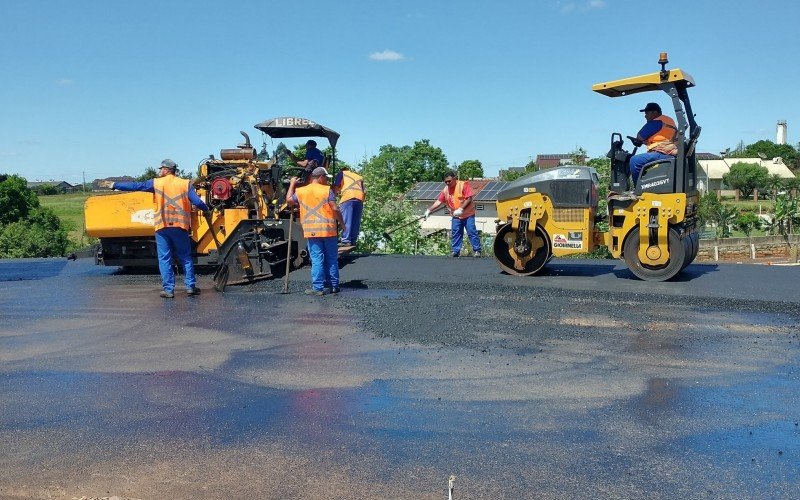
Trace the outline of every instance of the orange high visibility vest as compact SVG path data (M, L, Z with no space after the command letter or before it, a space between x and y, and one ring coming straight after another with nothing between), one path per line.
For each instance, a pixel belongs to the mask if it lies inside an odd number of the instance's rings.
M446 184L443 190L445 201L451 213L458 208L460 208L464 198L462 194L465 181L460 180L456 182L456 186L452 195L450 194L448 186ZM462 215L458 218L465 219L475 214L474 203L470 202L463 210Z
M663 125L660 131L656 133L645 141L648 151L655 151L674 156L677 155L677 137L678 133L677 128L673 119L665 115L661 115L653 120L661 121Z
M342 188L340 192L340 202L342 202L353 199L364 201L365 197L364 191L362 188L363 177L355 173L345 169L342 173Z
M189 232L191 217L191 205L188 195L190 180L180 178L174 175L169 175L154 179L154 197L155 207L154 222L156 231L168 227L177 227Z
M312 183L297 189L295 193L300 207L300 221L303 229L304 237L309 238L336 237L338 233L336 220L334 215L334 211L330 204L330 187L320 184Z

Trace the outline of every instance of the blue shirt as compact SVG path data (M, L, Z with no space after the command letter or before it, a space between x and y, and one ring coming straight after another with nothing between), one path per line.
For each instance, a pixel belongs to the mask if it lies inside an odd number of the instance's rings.
M323 166L324 156L322 152L317 148L311 148L306 151L305 160L315 160L318 164L318 166Z
M643 140L647 140L658 132L663 128L664 124L661 120L651 120L646 123L639 132L638 134Z
M131 182L115 182L113 187L117 190L124 191L133 191L154 192L154 179L150 179L142 182L135 181ZM193 185L189 183L188 197L191 203L203 211L208 211L209 209L207 205L199 198Z

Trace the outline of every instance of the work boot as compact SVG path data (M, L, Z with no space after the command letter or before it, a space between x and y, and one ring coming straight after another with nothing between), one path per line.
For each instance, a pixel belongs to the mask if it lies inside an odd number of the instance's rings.
M335 295L336 295L341 292L339 287L334 287L332 288L331 289L330 294Z
M473 253L473 257L477 258L481 258L482 256L481 252L479 251L477 251Z
M326 293L322 290L307 289L303 292L307 295L318 296L322 296Z
M170 291L168 291L164 290L166 291L161 291L159 295L163 298L170 298L168 299L174 298L174 293Z
M460 257L460 253L458 252L453 252L452 255L453 258L456 258Z
M187 295L190 296L195 296L200 294L201 292L202 291L198 288L196 287L192 287L187 289Z

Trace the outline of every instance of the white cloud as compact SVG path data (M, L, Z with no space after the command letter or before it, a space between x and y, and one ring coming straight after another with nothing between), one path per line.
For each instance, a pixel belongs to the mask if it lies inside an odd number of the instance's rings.
M369 55L369 59L376 61L400 61L406 59L404 55L392 50L387 49L381 52L374 52Z
M560 11L563 14L570 14L575 12L586 13L593 10L603 9L607 7L607 2L604 0L587 0L589 1L577 2L571 1L561 4Z
M67 86L72 85L74 84L74 80L65 78L57 81L56 84L60 86Z

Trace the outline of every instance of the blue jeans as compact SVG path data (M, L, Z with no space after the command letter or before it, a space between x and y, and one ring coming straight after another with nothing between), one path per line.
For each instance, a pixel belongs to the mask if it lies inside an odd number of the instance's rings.
M645 164L657 160L674 158L673 156L654 151L635 155L631 157L629 165L630 173L633 178L634 187L635 186L641 173L641 171Z
M323 238L308 238L307 245L310 256L312 266L311 270L313 290L322 291L325 286L329 285L333 288L339 288L339 278L338 255L337 237L327 237Z
M343 229L341 242L355 245L359 236L361 219L363 210L363 203L361 200L351 199L339 204L340 208L345 224L345 228Z
M451 249L454 254L460 252L462 245L464 228L466 231L474 252L481 252L481 243L475 223L475 216L473 215L463 219L462 219L453 216L451 224Z
M191 244L189 233L183 229L172 227L168 227L155 232L159 269L161 276L163 289L168 292L173 292L175 287L175 277L172 264L173 256L176 256L179 263L183 266L185 274L185 285L187 289L195 287L196 282L193 262L191 252Z

